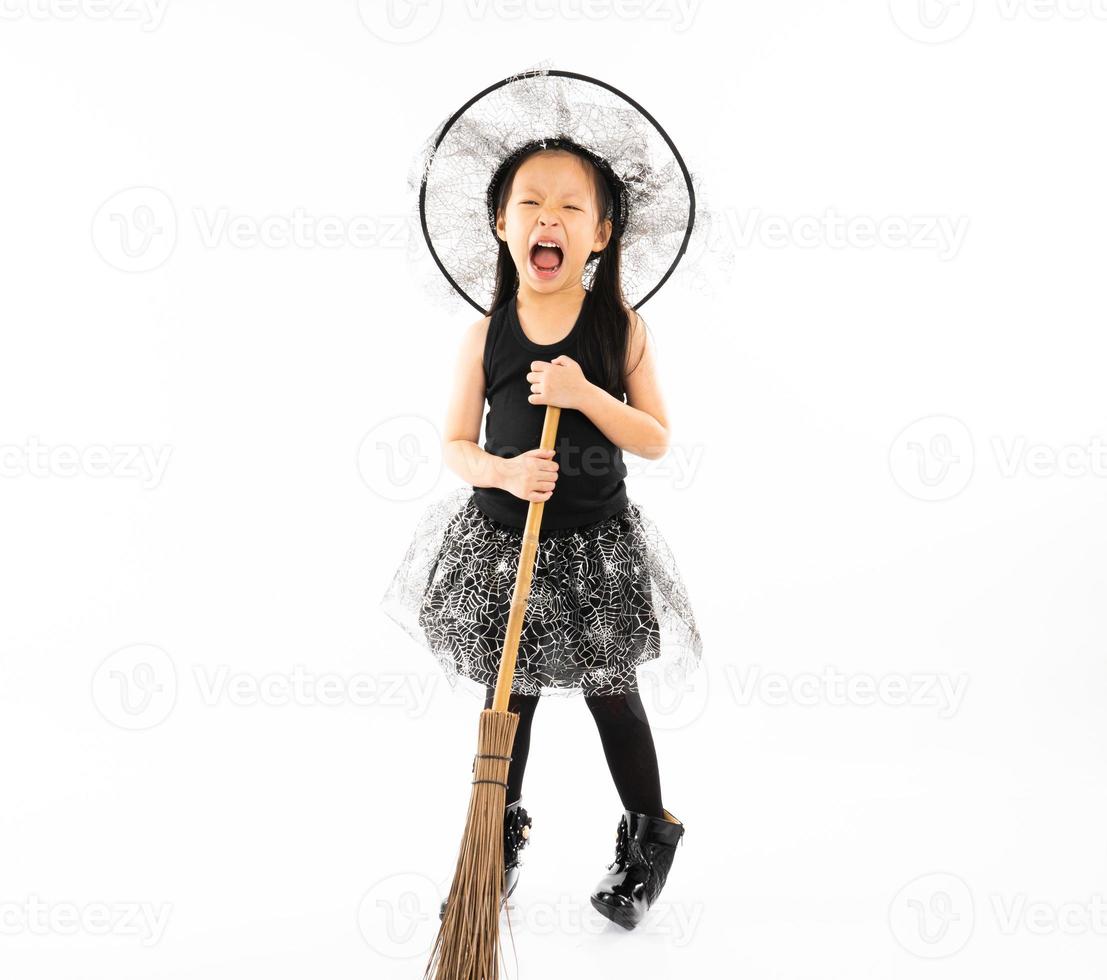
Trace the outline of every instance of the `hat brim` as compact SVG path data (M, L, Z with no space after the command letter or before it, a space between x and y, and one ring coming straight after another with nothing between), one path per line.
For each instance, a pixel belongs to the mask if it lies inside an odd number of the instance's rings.
M503 164L519 147L544 139L559 138L573 142L606 161L625 190L626 217L621 239L621 276L624 296L633 308L639 308L667 281L685 253L695 220L695 196L692 178L673 141L650 113L624 93L603 81L566 70L541 69L505 78L473 96L436 129L419 158L419 214L423 235L434 261L451 286L471 305L487 316L494 296L496 264L500 242L489 225L488 194L490 183ZM595 264L586 265L585 277Z

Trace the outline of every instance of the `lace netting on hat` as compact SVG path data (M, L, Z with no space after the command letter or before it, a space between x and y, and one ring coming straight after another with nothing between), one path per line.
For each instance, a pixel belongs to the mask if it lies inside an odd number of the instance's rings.
M616 220L623 219L621 270L624 296L637 308L671 275L686 250L702 251L707 226L696 190L697 182L656 122L627 97L595 80L543 67L520 73L485 90L436 127L417 155L409 176L409 189L423 197L418 213L423 235L412 235L413 247L423 252L424 241L446 281L436 275L440 289L458 294L486 314L493 299L499 242L495 234L489 194L493 180L522 148L552 140L566 140L594 154L620 202ZM596 263L587 263L581 280L588 289Z

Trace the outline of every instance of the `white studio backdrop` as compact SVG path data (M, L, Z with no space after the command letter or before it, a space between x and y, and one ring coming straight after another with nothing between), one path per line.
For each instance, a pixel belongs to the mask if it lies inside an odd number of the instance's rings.
M433 126L483 86L542 62L610 80L656 115L711 193L714 241L645 307L675 434L668 458L629 461L628 492L654 515L678 558L704 638L705 669L681 691L646 684L666 803L688 827L660 904L633 934L598 919L586 899L610 859L620 808L592 721L579 699L539 706L524 792L535 826L514 904L506 945L510 976L840 978L1102 977L1107 955L1105 895L1104 437L1103 128L1107 7L1097 0L769 4L689 2L240 3L8 0L0 16L2 344L0 351L0 743L0 975L11 980L421 976L464 823L479 702L449 689L431 658L377 608L422 508L459 485L437 447L457 341L476 311L431 302L412 267L407 167Z

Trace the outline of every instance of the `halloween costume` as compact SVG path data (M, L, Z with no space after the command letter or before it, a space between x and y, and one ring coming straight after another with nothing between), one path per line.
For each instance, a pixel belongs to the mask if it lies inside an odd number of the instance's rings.
M696 207L692 179L669 137L642 107L604 82L567 72L542 69L511 77L478 93L435 130L423 148L417 168L420 222L429 251L449 286L490 319L483 357L488 407L484 451L508 458L538 447L545 406L529 403L528 364L566 354L577 360L589 381L599 384L582 346L589 319L589 287L599 253L592 254L581 277L587 293L578 320L561 342L541 345L528 338L519 319L514 295L491 310L500 242L495 233L495 201L510 164L537 149L567 148L593 163L613 193L613 247L620 248L623 293L637 308L667 280L687 247ZM560 464L556 488L546 504L512 686L513 698L582 694L592 706L638 695L638 668L654 660L666 667L665 681L678 685L701 661L703 643L672 551L654 521L626 492L623 454L582 412L563 408L555 459ZM458 487L426 505L380 606L435 657L451 686L489 697L497 678L528 502L496 487ZM684 827L668 810L648 813L626 809L619 825L615 863L592 896L593 906L619 924L631 929L657 897ZM505 895L516 886L519 851L531 820L515 799L505 810ZM604 743L611 764L621 749L614 738ZM657 771L650 741L648 763Z

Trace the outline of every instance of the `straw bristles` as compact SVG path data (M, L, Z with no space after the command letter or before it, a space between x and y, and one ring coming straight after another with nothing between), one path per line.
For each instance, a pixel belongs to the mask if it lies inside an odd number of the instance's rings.
M439 980L498 980L499 916L504 876L503 829L508 763L520 717L516 712L485 709L480 714L478 747L466 824L444 918L440 926L424 977ZM506 758L487 758L483 756L501 756Z

